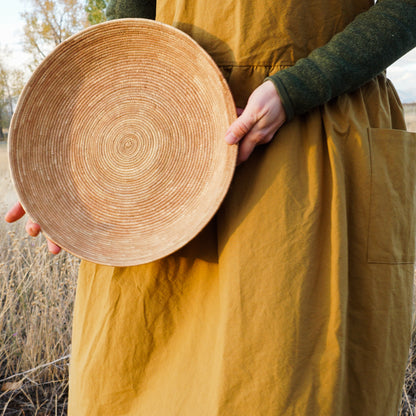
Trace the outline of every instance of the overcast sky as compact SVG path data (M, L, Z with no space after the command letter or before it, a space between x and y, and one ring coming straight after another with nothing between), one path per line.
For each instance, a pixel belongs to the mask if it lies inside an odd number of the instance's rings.
M416 48L415 48L387 69L387 75L393 82L403 102L416 102Z
M0 0L1 21L0 22L0 56L7 66L8 67L17 67L26 62L28 58L22 51L21 40L23 33L22 27L23 25L23 21L19 14L24 10L24 2L21 0ZM7 48L8 53L4 54L4 48Z
M28 57L23 53L21 45L22 31L23 22L19 14L24 10L24 0L0 0L1 19L0 28L0 56L8 67L18 67L28 61ZM416 48L415 48L387 69L387 75L393 82L403 102L416 102ZM6 47L9 53L5 54L3 49Z

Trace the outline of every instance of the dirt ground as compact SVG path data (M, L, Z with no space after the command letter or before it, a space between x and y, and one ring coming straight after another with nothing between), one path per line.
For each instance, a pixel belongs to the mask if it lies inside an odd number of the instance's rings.
M1 176L6 172L8 171L8 164L7 149L7 145L4 143L0 143L0 174Z
M0 143L0 217L2 217L6 211L13 203L17 199L10 177L8 164L7 147L6 143Z

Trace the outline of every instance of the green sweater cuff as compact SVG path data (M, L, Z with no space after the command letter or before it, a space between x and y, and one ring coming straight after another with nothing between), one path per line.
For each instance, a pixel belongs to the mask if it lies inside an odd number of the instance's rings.
M343 93L353 91L380 73L416 45L416 0L382 0L365 12L357 16L354 21L341 32L333 37L329 43L324 46L313 51L308 57L301 59L292 67L280 71L267 78L274 82L281 99L289 121L297 114L302 114L318 106Z

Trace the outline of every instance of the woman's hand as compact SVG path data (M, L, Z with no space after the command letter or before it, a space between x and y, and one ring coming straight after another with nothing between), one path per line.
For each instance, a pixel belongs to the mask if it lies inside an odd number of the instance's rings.
M5 221L11 223L16 221L20 219L25 215L25 211L20 202L16 202L14 206L6 213L5 217ZM30 236L35 237L42 231L39 225L35 223L29 218L26 224L26 231ZM47 238L48 247L49 251L53 254L58 254L61 250L61 248Z
M257 145L265 144L271 141L277 131L286 120L286 114L274 84L268 80L255 89L249 98L246 106L244 110L239 109L238 113L239 117L234 121L226 132L225 140L229 145L239 143L239 149L237 161L238 164L247 160Z

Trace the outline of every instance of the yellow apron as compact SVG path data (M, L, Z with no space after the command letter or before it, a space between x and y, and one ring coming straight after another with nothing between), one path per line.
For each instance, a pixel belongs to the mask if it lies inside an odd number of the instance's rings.
M196 239L173 255L151 264L126 268L116 268L81 262L74 318L70 378L69 416L243 416L327 415L332 416L396 416L410 341L413 269L415 257L416 134L406 132L400 102L389 81L381 74L353 93L342 96L284 125L270 144L258 148L247 162L238 167L229 193L217 216ZM203 45L221 67L233 91L237 105L244 106L249 94L268 74L291 64L328 40L371 3L367 0L272 1L216 0L207 1L163 0L158 2L157 19L181 28Z

